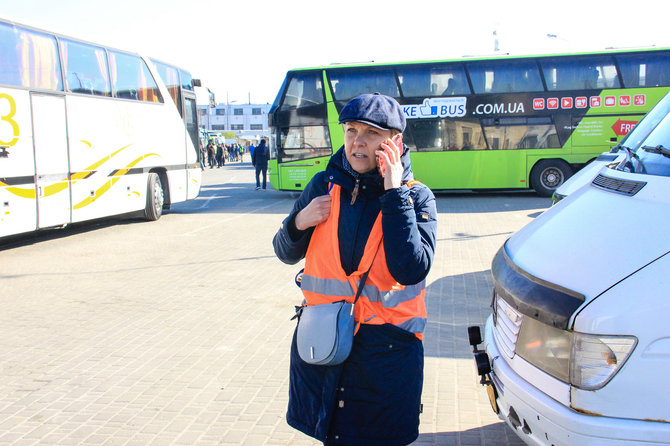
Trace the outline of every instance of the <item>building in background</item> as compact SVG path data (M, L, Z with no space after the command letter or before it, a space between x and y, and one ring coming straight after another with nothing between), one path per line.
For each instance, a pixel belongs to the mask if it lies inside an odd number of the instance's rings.
M259 142L260 138L265 138L269 141L270 132L268 122L268 114L271 104L227 104L220 103L213 107L206 105L198 105L200 127L207 132L219 132L226 135L226 140L231 133L235 134L238 143L243 143L249 141L255 144Z

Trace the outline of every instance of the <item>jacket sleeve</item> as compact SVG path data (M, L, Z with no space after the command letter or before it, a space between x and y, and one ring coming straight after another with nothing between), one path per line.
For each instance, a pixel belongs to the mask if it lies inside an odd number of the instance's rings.
M313 177L294 204L292 211L284 220L273 240L273 245L275 253L280 260L287 264L295 264L304 258L313 232L313 227L303 231L298 230L295 225L295 216L314 199L318 196L328 194L326 184L323 179L323 173L321 172Z
M432 265L436 243L437 215L435 197L428 187L422 184L414 184L411 190L405 185L399 188L387 191L381 198L382 218L382 228L384 236L384 247L388 267L391 274L400 284L407 285L415 284L425 279Z

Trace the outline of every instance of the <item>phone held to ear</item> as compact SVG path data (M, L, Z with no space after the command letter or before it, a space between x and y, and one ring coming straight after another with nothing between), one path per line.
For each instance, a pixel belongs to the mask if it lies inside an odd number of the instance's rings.
M385 176L385 168L384 161L377 153L376 158L377 162L378 170L382 178ZM402 155L402 137L403 137L402 133L400 133L391 138L392 142L396 145L396 147L400 148ZM384 150L380 148L379 150Z

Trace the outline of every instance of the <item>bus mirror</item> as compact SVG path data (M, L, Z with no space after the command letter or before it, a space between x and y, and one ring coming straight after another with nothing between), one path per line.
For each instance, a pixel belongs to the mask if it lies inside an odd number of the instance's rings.
M201 81L200 79L192 79L193 86L196 87L200 87L202 86Z

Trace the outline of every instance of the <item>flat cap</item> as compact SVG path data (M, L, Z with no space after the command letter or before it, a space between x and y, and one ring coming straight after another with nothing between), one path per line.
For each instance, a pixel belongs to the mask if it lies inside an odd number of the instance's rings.
M396 129L403 133L406 126L406 120L401 107L395 99L378 93L372 94L363 94L354 98L347 102L341 111L339 117L339 123L351 122L352 121L360 122L385 130Z

